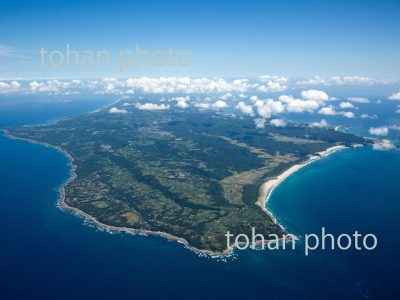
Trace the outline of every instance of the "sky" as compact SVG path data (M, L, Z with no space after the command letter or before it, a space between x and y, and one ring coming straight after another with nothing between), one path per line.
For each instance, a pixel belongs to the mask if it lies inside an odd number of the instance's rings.
M318 76L361 76L396 79L400 78L400 1L246 1L46 1L16 1L0 0L0 78L82 78L160 76L221 77L227 78L256 77L265 74L303 78ZM136 51L136 44L151 55L157 52L166 54L171 47L174 51L174 65L167 63L161 66L151 63L127 64L128 56L121 58L121 51ZM67 44L82 57L86 49L96 53L99 49L108 51L111 61L109 65L99 65L83 66L81 62L67 65L65 57ZM39 52L42 48L49 52L61 51L64 60L58 67L42 64ZM191 55L186 65L176 63L178 50Z

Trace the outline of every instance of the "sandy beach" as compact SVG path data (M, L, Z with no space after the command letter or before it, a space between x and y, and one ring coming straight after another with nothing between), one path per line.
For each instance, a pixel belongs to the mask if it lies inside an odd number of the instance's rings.
M291 167L276 177L267 181L261 185L260 190L259 196L256 203L262 209L273 219L275 223L279 224L276 219L271 212L266 209L266 204L272 193L275 187L281 183L288 177L303 167L310 163L328 155L342 149L346 148L345 146L339 145L338 146L334 146L327 149L325 151L317 152L318 155L313 155L307 160L300 164L297 164Z

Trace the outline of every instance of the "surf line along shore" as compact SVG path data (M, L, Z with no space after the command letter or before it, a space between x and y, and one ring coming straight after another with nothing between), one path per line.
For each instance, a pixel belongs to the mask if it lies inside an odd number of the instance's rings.
M303 167L314 161L333 153L339 150L346 148L346 146L341 145L337 145L320 152L318 152L307 160L302 163L294 165L276 177L268 180L262 184L259 191L260 191L256 204L272 218L275 223L280 225L283 229L283 226L280 224L278 222L271 212L265 207L274 189L288 177Z

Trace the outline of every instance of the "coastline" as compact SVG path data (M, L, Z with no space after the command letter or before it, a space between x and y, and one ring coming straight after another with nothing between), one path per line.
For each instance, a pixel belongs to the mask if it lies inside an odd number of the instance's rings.
M68 211L83 219L87 222L94 225L103 230L110 232L160 236L165 238L170 241L174 241L182 244L188 249L198 255L203 255L215 258L223 258L232 254L236 247L228 248L221 252L217 252L209 250L199 249L190 245L186 239L175 236L165 232L142 229L137 229L125 227L118 227L102 223L92 216L79 209L69 205L65 201L65 187L78 176L75 171L77 167L74 163L74 158L65 150L57 146L42 142L39 142L31 139L16 137L9 133L7 129L2 128L0 131L3 131L6 137L16 140L22 140L52 148L60 152L67 157L70 171L70 175L66 181L64 181L58 189L59 197L57 200L57 206L62 210ZM265 206L275 187L284 181L288 177L303 167L314 161L347 147L338 145L340 146L334 146L318 153L302 163L294 165L276 177L263 183L260 188L260 194L256 203L263 211L267 213L274 223L278 225L284 230L286 230L277 220L269 210Z
M92 216L77 208L68 205L65 201L65 187L78 176L75 171L77 167L74 163L74 159L68 152L57 146L42 142L40 142L30 139L13 136L7 129L0 129L4 134L4 136L14 140L20 140L27 141L33 144L38 144L55 149L55 150L60 152L67 157L70 171L70 175L66 181L64 181L58 189L59 197L57 200L57 205L60 209L68 211L83 219L87 222L94 225L103 230L118 233L125 233L143 235L151 235L164 237L168 240L177 242L183 244L188 249L199 255L204 255L217 258L220 257L226 257L233 253L235 248L227 249L221 252L217 252L209 250L199 249L190 245L186 239L175 236L165 232L130 228L113 226L102 223Z
M313 162L329 155L337 151L347 148L347 147L342 145L338 145L329 148L323 151L315 153L319 155L310 156L309 159L301 163L294 165L285 171L274 178L268 180L262 184L259 190L259 196L256 203L259 207L271 217L271 219L283 229L285 229L277 220L270 210L267 209L266 205L271 195L275 188L291 175L302 168Z

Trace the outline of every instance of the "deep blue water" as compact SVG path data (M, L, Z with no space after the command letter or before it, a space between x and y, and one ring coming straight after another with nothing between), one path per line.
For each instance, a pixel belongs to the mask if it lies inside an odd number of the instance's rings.
M373 251L321 251L305 256L302 246L293 251L246 251L237 253L236 258L223 262L208 258L200 258L179 244L160 238L107 233L85 225L81 219L56 207L59 186L68 176L67 159L60 153L50 148L0 136L0 234L2 241L0 248L0 299L113 299L172 298L200 299L227 298L233 299L256 298L260 299L371 298L395 298L400 296L396 286L400 278L400 245L396 235L400 228L397 215L400 208L400 152L381 152L366 148L344 150L311 164L290 177L274 191L268 205L282 223L295 233L319 232L324 225L332 233L372 232L378 236L378 248ZM69 114L92 110L92 107L70 106ZM42 120L33 116L27 119L39 122L59 117L48 112ZM21 119L10 119L1 125L21 123Z

